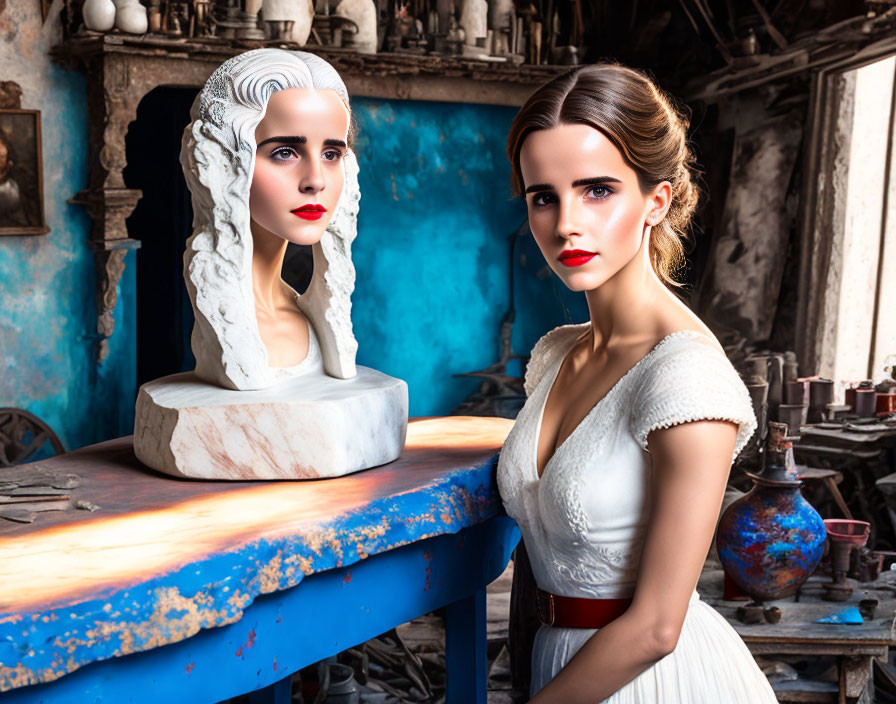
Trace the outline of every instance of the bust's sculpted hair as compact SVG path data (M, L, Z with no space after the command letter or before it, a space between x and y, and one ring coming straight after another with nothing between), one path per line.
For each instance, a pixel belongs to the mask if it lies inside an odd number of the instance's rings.
M511 126L507 144L507 154L513 166L512 183L516 195L522 195L524 187L520 166L520 151L526 136L534 131L552 128L561 124L586 124L602 132L620 151L625 161L637 174L641 191L646 194L662 181L670 181L672 188L671 205L664 219L651 229L649 248L652 265L659 278L669 286L677 286L674 276L684 260L683 240L698 200L698 191L691 178L694 159L685 139L689 120L647 76L636 70L613 64L595 64L575 69L550 81L535 92L517 114Z
M251 274L252 250L249 197L256 152L255 132L273 92L290 88L309 88L336 91L349 110L347 89L336 71L326 61L306 52L262 49L242 53L219 66L195 100L182 142L181 159L194 210L193 231L185 253L185 278L196 316L191 343L197 361L196 372L204 380L238 390L265 388L274 382L255 316ZM355 236L359 198L357 161L350 149L344 158L345 186L331 221L319 244L314 245L314 276L308 289L297 301L313 326L320 343L326 373L337 378L354 377L356 344L351 327L350 300L355 274L349 248Z

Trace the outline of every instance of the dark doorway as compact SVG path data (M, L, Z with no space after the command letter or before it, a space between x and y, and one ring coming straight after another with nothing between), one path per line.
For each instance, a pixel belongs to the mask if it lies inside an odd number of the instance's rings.
M126 137L127 166L123 173L127 187L142 190L143 195L127 223L129 236L142 241L137 256L137 376L138 385L162 376L194 369L195 363L189 340L193 322L193 314L183 277L183 252L192 227L192 206L179 160L182 133L190 119L190 109L198 89L159 87L147 94L138 106L137 118L131 125Z

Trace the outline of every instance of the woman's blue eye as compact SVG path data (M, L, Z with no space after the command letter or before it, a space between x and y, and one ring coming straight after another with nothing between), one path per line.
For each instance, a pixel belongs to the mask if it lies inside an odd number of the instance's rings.
M592 185L586 190L586 194L587 194L596 199L601 199L606 197L612 193L612 192L607 186L603 185Z

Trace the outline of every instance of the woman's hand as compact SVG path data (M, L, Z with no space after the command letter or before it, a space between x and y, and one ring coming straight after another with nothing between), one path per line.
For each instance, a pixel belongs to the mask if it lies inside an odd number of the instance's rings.
M594 704L607 698L674 650L715 529L729 473L738 427L727 421L696 421L654 431L647 438L652 462L651 485L651 514L639 566L638 580L632 603L626 613L595 633L555 678L529 701L533 704Z

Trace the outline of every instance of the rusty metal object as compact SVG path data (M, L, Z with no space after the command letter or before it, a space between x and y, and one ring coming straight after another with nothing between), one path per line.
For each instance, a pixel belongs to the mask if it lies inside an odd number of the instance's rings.
M434 702L445 692L444 653L440 653L441 658L421 658L407 646L394 628L388 632L343 653L339 658L353 670L358 682L364 690L384 692L402 702Z
M45 496L4 496L0 495L0 505L10 504L25 503L53 502L60 501L68 501L71 497L66 494L61 495Z
M823 584L823 598L830 601L844 601L849 598L854 590L855 582L847 577L850 565L851 554L854 549L863 547L868 539L870 528L869 522L843 519L826 519L825 524L828 539L830 543L832 575L833 582Z
M874 598L860 599L859 606L859 610L862 616L866 620L873 619L879 603L878 599Z
M770 606L763 610L763 616L766 621L771 624L775 624L779 623L782 617L782 612L778 607L774 606Z
M736 611L736 616L738 620L746 624L758 624L764 621L770 624L775 624L779 623L782 617L782 612L777 606L764 606L760 603L752 602L738 607Z
M763 618L764 607L755 603L737 607L736 613L738 620L744 623L751 624L760 623Z

